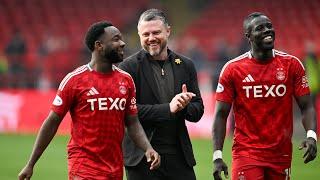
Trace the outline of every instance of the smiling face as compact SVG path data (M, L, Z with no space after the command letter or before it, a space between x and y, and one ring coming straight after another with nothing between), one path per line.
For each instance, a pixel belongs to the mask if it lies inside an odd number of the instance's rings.
M110 26L105 28L105 33L101 36L100 41L101 44L100 49L100 55L104 57L107 60L111 61L111 63L117 63L123 61L124 52L124 48L125 44L122 38L122 36L120 32L117 28L113 26Z
M159 18L155 20L147 21L140 21L138 27L138 32L140 39L140 41L142 48L146 50L152 56L157 58L164 54L166 54L168 37L169 37L170 33L170 27L162 22Z
M252 47L252 48L256 49L265 50L270 50L274 48L275 34L275 32L271 22L269 18L263 15L256 17L249 22L248 21L248 26L246 35L249 40Z

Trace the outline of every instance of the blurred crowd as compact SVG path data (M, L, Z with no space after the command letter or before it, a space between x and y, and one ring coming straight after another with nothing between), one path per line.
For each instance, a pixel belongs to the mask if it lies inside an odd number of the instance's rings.
M215 23L230 23L225 25L233 27L235 22L234 20L226 21L222 19L233 15L229 12L224 13L217 11L219 7L227 3L234 9L241 5L243 9L236 13L243 14L246 6L255 9L264 7L251 7L250 0L242 4L227 0L223 0L211 1L207 0L191 1L187 0L185 3L173 2L164 5L165 1L161 2L155 1L139 0L140 4L148 5L154 7L158 7L168 12L170 21L174 23L172 25L173 31L169 43L170 48L193 59L198 73L199 84L202 91L209 92L213 92L216 88L218 77L223 66L227 61L240 55L249 50L247 41L238 29L241 25L241 21L237 22L237 27L223 36L219 35L217 25L213 23L210 27L210 32L205 28L200 27L201 23L205 25L209 22L212 12L216 16ZM89 61L90 53L86 48L83 43L79 45L82 41L83 33L85 29L78 30L78 26L69 25L66 29L79 32L76 36L68 33L62 34L54 30L53 25L47 27L44 25L39 28L39 33L30 34L40 40L30 43L30 35L26 31L26 24L22 27L18 26L10 32L7 38L0 38L1 39L10 39L7 41L2 41L2 46L0 46L0 88L19 88L56 89L60 82L66 74L75 68ZM299 48L297 53L290 51L290 53L299 57L305 65L309 78L309 82L312 93L314 97L319 94L320 88L320 63L319 48L317 43L317 39L307 37L314 37L311 32L297 36L291 36L276 40L276 48L282 49L286 49L283 44L291 43L291 47L298 47L305 45L305 49ZM128 56L138 50L139 42L131 39L137 39L136 28L136 19L135 15L140 11L136 8L122 21L130 21L125 23L120 28L124 35L126 43L126 51L125 55ZM306 12L300 17L314 17L314 21L320 16L320 13L308 14L310 12ZM85 0L78 7L71 9L75 13L78 9L82 12L87 5ZM52 2L49 0L47 5L41 5L41 1L34 0L40 8L51 7ZM307 6L311 9L320 4L306 4L301 0L299 3ZM275 31L282 35L290 33L290 31L283 33L284 29L278 27ZM18 4L9 5L12 1L7 0L3 5L13 8ZM262 1L264 6L277 9L277 6L269 6L267 1ZM297 38L306 37L305 39L299 40L299 46L294 46ZM315 23L309 19L307 25L316 27ZM282 1L277 4L291 5L291 3L287 4L287 1ZM203 37L197 37L195 32L202 33ZM52 13L59 12L59 5ZM186 9L177 11L178 6ZM59 1L60 5L64 5L66 2ZM65 7L67 12L73 5L69 7ZM216 8L214 12L208 10L212 8ZM53 18L56 16L51 16L47 14L48 18ZM98 9L99 1L95 1ZM91 23L91 18L86 20ZM299 16L299 22L303 22ZM193 18L195 22L188 20ZM217 32L211 32L211 30L217 30ZM319 28L312 31L317 32ZM93 13L92 18L96 17ZM227 33L223 30L222 34ZM208 32L211 36L207 37ZM104 12L103 8L100 12ZM277 14L276 10L273 14ZM186 19L184 23L182 19ZM78 37L81 33L82 37ZM74 40L75 36L78 40ZM59 17L57 22L60 22Z
M90 53L85 47L77 51L71 51L68 37L55 35L47 31L43 36L43 40L38 46L36 54L27 54L28 46L23 36L18 29L16 30L8 44L0 52L0 88L36 88L45 89L56 88L61 79L67 73L74 68L89 61ZM248 51L248 42L243 38L238 45L229 44L226 40L222 38L217 41L213 42L210 53L204 51L200 48L202 44L192 37L185 37L183 42L174 39L169 42L169 47L193 59L198 73L200 88L205 91L212 91L216 88L218 77L223 66L226 62ZM320 91L320 59L319 55L315 50L315 44L309 40L305 42L305 53L301 59L306 68L309 79L310 89L315 97ZM56 58L64 58L59 68L59 77L50 77L56 72L49 72L53 70L45 68L50 67L44 64L48 61L56 61ZM71 61L65 57L59 55L59 53L67 52L73 56L76 60ZM127 52L127 56L136 50L134 45L128 45ZM54 71L58 69L54 67Z

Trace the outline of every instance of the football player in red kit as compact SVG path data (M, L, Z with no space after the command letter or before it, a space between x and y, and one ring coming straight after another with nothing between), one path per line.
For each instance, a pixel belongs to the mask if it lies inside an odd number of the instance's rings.
M213 128L213 135L214 149L213 160L214 166L213 175L216 180L221 179L221 170L227 177L228 169L222 158L222 152L226 129L226 122L230 109L233 104L235 122L234 141L232 151L232 179L261 180L284 180L290 178L290 171L292 155L293 111L292 113L293 97L295 98L302 113L302 121L307 134L306 139L302 142L301 147L306 149L304 162L307 163L315 159L317 152L317 148L316 143L317 137L315 132L316 126L315 114L311 99L307 80L304 68L300 60L293 56L274 49L275 32L270 19L265 15L261 13L251 13L244 21L244 26L245 34L250 44L251 50L244 54L226 63L221 72L216 92L216 99L215 118Z
M72 117L71 136L68 146L68 164L69 180L93 179L98 180L122 180L123 176L123 168L122 141L124 136L125 126L131 138L140 148L144 150L151 169L157 168L160 164L160 158L157 152L152 148L141 126L137 117L137 110L135 96L135 86L133 80L129 74L117 68L112 64L123 61L123 49L125 45L122 38L120 31L109 22L99 22L92 25L87 32L85 40L87 46L92 52L91 62L76 69L65 77L61 82L51 108L49 115L43 124L36 140L32 154L27 164L19 175L19 180L29 179L32 175L33 167L56 133L60 123L67 112L69 111Z

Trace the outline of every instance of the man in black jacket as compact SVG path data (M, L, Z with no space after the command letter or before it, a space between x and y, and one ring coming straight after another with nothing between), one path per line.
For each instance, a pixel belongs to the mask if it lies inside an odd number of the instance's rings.
M202 117L204 110L203 102L200 93L197 80L197 74L194 65L191 60L172 51L167 47L167 43L170 32L170 27L163 12L156 9L150 9L141 14L138 24L138 32L140 39L142 50L129 57L118 66L128 72L133 77L136 87L137 103L139 114L139 118L144 129L155 150L161 155L162 163L159 169L150 171L148 164L143 161L143 151L136 146L127 135L123 141L126 172L128 180L139 180L143 179L154 180L164 180L173 179L194 180L196 179L193 167L196 163L194 157L190 140L185 123L185 119L191 122L198 122Z

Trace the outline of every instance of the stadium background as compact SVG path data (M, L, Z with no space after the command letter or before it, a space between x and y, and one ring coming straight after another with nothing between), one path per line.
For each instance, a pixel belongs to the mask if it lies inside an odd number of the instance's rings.
M84 45L83 38L88 26L94 22L102 20L110 20L123 34L127 45L125 54L129 55L140 48L136 27L139 14L149 8L161 8L167 13L172 28L172 32L169 42L169 47L192 58L198 71L198 79L205 105L205 113L201 121L196 124L187 124L191 134L195 153L198 163L195 169L199 180L211 179L212 165L211 161L212 145L210 138L210 134L213 117L213 100L217 77L223 65L227 60L237 56L248 50L248 45L243 35L242 22L245 16L254 11L259 11L268 15L273 22L276 32L276 48L297 56L305 63L312 83L313 99L315 103L318 116L320 118L320 98L317 94L320 89L320 10L320 0L219 0L178 0L174 1L164 0L119 0L115 1L105 0L0 0L0 153L0 179L7 180L16 179L18 173L27 160L32 148L36 133L47 114L57 86L66 73L89 61L90 54ZM59 129L59 133L42 157L36 167L33 179L67 179L66 156L66 147L71 118L67 116ZM302 158L303 153L297 151L298 143L306 136L299 119L300 114L295 106L295 110L294 147L294 158L292 168L292 179L320 179L320 163L319 158L307 165L303 165ZM230 168L231 159L230 155L232 139L227 139L224 154Z

